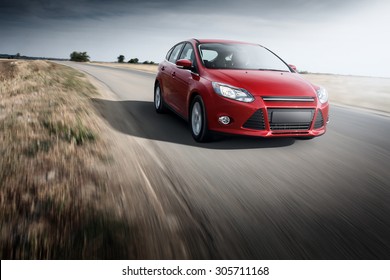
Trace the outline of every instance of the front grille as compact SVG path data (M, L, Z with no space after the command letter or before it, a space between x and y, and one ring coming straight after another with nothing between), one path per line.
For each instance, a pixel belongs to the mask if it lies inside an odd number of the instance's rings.
M244 123L243 127L245 128L259 130L263 130L265 129L265 125L263 111L260 109L259 109Z
M261 98L265 101L282 102L314 102L314 97L306 97L298 96L294 97L290 96L265 96Z
M315 129L321 128L324 124L324 122L322 112L321 110L318 110L317 116L315 121L314 128Z
M314 113L314 109L268 109L268 118L270 122L270 129L274 131L277 130L309 130L311 124L313 119Z

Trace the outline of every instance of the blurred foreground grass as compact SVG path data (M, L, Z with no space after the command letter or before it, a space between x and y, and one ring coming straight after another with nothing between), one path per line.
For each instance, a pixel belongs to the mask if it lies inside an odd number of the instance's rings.
M132 230L127 223L121 219L106 206L105 202L108 186L108 178L102 171L109 158L105 143L99 136L99 124L90 99L97 95L97 91L81 73L64 66L44 61L0 61L0 259L98 259L133 258Z

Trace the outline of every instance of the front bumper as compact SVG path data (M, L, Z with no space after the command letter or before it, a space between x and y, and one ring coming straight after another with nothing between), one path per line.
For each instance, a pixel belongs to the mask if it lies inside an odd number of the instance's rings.
M264 102L261 98L257 98L253 103L245 103L223 99L218 100L215 104L214 108L208 112L209 128L210 130L222 133L266 137L314 137L322 135L326 132L326 125L329 120L329 107L328 103L322 104L315 99L311 102L280 102L276 101ZM223 124L217 121L220 116L229 116L232 121L228 124Z

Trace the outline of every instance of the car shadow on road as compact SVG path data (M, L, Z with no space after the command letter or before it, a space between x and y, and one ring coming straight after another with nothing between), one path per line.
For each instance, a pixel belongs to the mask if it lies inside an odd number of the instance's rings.
M214 141L207 143L198 143L193 140L187 122L171 112L164 114L159 114L155 111L153 102L145 101L134 101L130 100L122 101L116 101L94 98L92 102L99 113L110 125L114 129L122 133L143 138L180 144L211 149L242 149L271 148L289 146L295 143L295 138L270 138L218 135Z

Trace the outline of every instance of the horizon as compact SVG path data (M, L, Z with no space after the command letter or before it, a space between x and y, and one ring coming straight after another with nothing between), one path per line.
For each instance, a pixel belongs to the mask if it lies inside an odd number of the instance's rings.
M298 68L298 73L302 75L328 75L341 76L352 77L371 78L386 79L390 79L390 77L378 76L374 76L347 74L326 73L322 72L313 72L305 70L299 70ZM21 54L21 57L25 56L27 60L44 59L53 61L58 60L70 61L70 59L68 58L61 58L49 57L41 56L35 57ZM131 63L126 61L120 64L137 64L141 65L145 63L142 62L154 62L151 64L145 64L148 65L156 65L156 66L161 62L156 62L149 60L139 62L135 63ZM120 63L117 61L99 61L91 60L87 62L76 62L79 63ZM0 56L0 60L11 59L24 59L22 58L1 58ZM10 55L8 54L0 54L1 55Z

